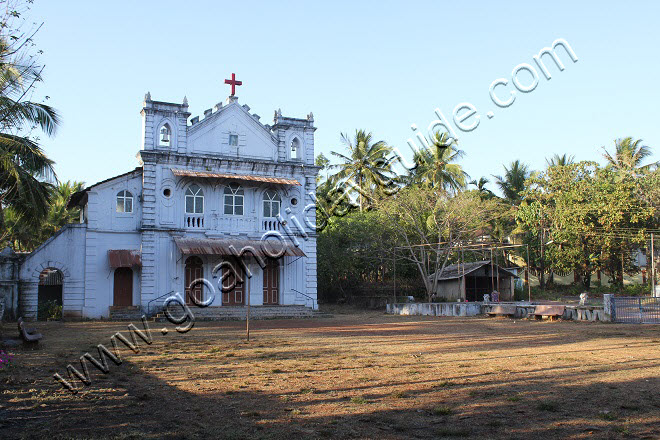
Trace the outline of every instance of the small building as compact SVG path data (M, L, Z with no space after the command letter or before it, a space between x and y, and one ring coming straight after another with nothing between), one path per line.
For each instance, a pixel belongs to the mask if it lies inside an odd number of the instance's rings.
M514 283L517 276L513 270L507 269L486 260L475 262L455 264L446 266L439 277L435 294L437 298L442 298L447 301L483 301L483 295L490 294L495 290L499 293L499 301L514 301ZM435 273L428 277L431 281L435 278Z

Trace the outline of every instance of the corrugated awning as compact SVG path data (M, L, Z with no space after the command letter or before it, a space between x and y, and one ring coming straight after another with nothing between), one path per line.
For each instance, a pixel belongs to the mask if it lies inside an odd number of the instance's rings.
M292 185L302 186L296 179L269 177L265 176L219 173L195 171L178 169L172 169L173 175L181 177L192 177L201 178L218 179L262 182L275 184Z
M237 254L241 255L241 251L250 247L256 256L265 257L273 255L279 255L284 246L284 251L283 256L306 256L302 250L286 240L282 241L277 239L261 240L233 239L204 239L175 237L174 239L177 246L182 253L188 255L209 255L232 256ZM247 251L242 254L252 256L252 252ZM232 245L235 251L231 250ZM267 250L269 254L263 251Z
M139 250L108 250L108 256L111 269L112 268L141 266L141 254Z

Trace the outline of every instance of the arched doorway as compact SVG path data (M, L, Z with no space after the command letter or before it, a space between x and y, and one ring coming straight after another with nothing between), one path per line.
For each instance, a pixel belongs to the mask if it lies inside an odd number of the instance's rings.
M126 267L120 267L115 269L114 275L113 298L113 306L133 306L133 269Z
M37 320L57 319L61 319L62 313L63 274L59 269L47 268L40 273L38 291L38 301Z
M231 266L224 269L225 271L229 271L229 275L224 279L223 286L224 286L223 293L222 305L230 306L245 305L246 277L241 264L235 261L230 261ZM228 286L234 286L231 290L227 290Z
M278 260L268 258L266 264L263 270L263 305L274 305L279 304L279 264Z
M198 256L192 256L187 258L185 264L185 293L186 291L185 300L186 304L193 305L194 303L191 298L194 297L198 303L203 301L203 284L199 283L195 285L192 291L190 289L192 282L197 279L204 279L203 261Z

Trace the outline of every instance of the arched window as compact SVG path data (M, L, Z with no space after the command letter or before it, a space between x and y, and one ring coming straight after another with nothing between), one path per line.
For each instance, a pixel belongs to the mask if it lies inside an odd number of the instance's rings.
M203 214L204 210L204 198L202 189L198 185L194 184L189 186L185 194L185 198L186 214Z
M293 159L299 159L301 156L301 145L300 140L296 137L291 141L290 150L290 158Z
M263 217L277 217L280 211L281 201L279 194L275 191L271 190L267 190L264 194L263 203Z
M118 193L116 199L116 212L123 213L133 213L133 195L129 191L123 190Z
M225 215L243 215L244 201L244 191L242 187L236 184L232 184L224 188L224 211Z
M161 127L159 135L159 145L162 146L171 146L171 129L169 124L167 123L166 123Z

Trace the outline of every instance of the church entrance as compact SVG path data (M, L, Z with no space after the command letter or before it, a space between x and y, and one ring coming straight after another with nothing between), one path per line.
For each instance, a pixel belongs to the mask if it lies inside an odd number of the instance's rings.
M39 276L38 295L38 305L37 320L57 319L61 319L62 311L63 273L58 270L49 268L42 271Z
M115 269L114 274L114 279L113 294L114 298L113 303L114 306L133 306L133 272L131 268L125 267L120 267Z
M265 267L263 270L263 305L275 305L279 304L279 265L277 260L273 259L268 259Z
M185 264L185 301L187 305L194 305L193 298L199 303L203 301L203 284L199 283L194 286L192 290L190 288L194 280L199 279L203 279L204 275L202 259L196 256L192 256L187 258Z
M247 288L246 287L247 282L245 274L241 265L232 260L231 264L232 268L225 268L231 272L224 281L222 286L224 286L222 303L223 305L232 306L245 305L245 296ZM235 286L231 290L227 290L231 285Z

